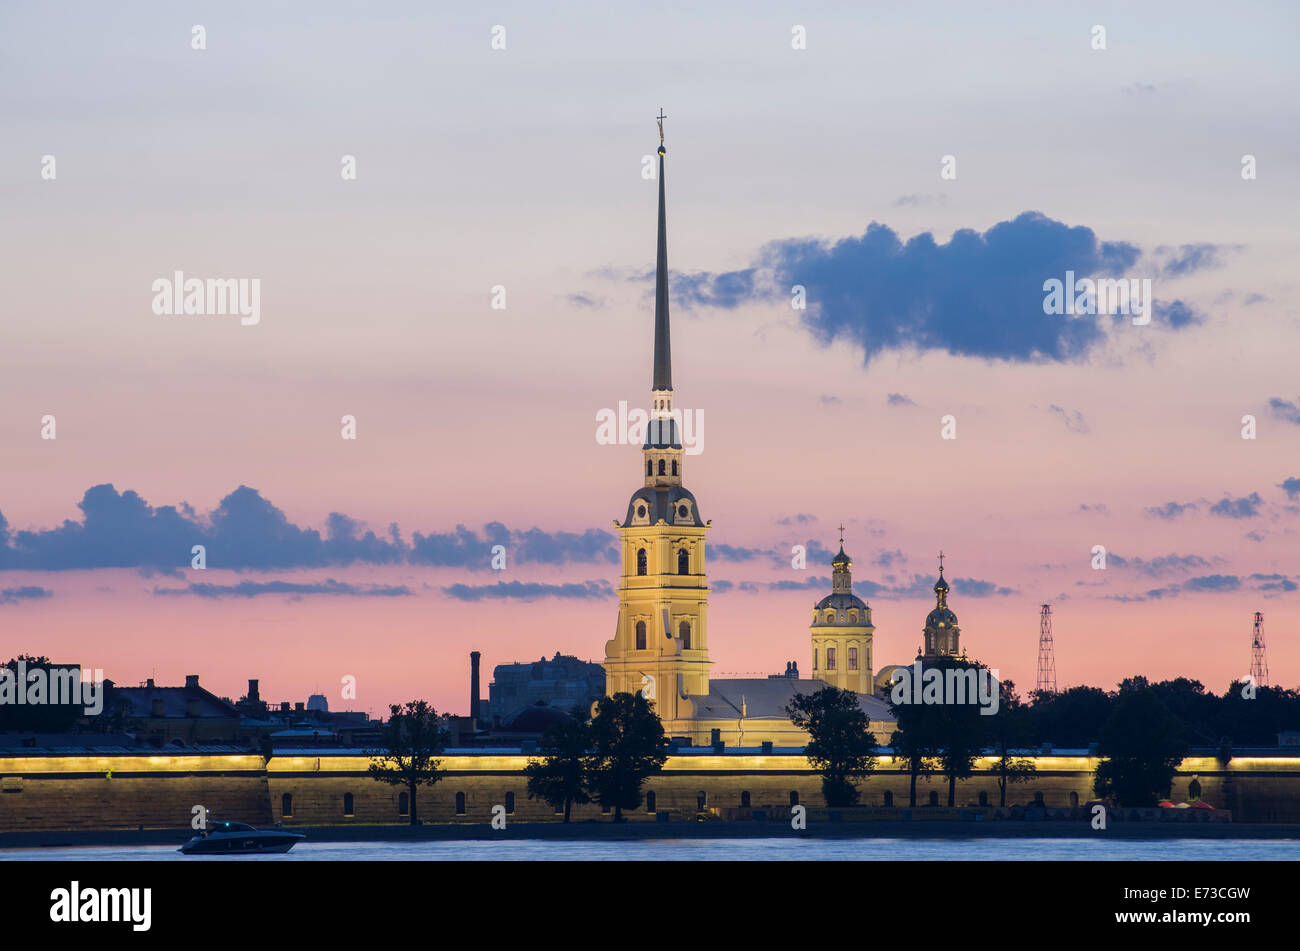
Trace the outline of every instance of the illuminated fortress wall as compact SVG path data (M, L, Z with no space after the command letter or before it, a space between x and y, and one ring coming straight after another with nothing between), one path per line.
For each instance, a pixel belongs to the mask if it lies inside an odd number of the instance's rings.
M195 804L205 805L214 817L288 826L403 824L398 788L377 782L366 776L366 757L330 753L276 756L267 764L258 756L40 756L0 759L0 831L188 828ZM824 807L819 778L800 754L721 753L671 756L663 773L647 782L643 790L654 795L654 808L678 820L694 820L703 794L705 811L743 806L789 808L792 791L809 808ZM529 757L512 751L443 756L448 775L433 787L421 787L418 815L426 822L488 823L493 805L505 805L513 792L512 821L556 821L557 817L546 803L528 799L522 769ZM1300 756L1241 756L1224 771L1215 758L1188 758L1175 778L1171 799L1188 800L1191 781L1200 782L1201 798L1246 822L1300 822ZM1049 810L1089 801L1095 759L1054 753L1033 757L1040 772L1029 782L1010 786L1008 804L1028 804L1039 792ZM894 806L907 806L909 779L883 756L875 773L862 784L864 805L883 806L890 792ZM992 807L999 802L997 783L984 760L973 778L957 783L957 806L977 805L983 792ZM918 806L925 806L932 791L946 805L948 784L939 776L918 781ZM602 818L598 805L574 806L574 820ZM625 814L633 821L653 821L646 804ZM352 814L345 815L346 795L352 795ZM463 813L458 813L458 794L464 795Z

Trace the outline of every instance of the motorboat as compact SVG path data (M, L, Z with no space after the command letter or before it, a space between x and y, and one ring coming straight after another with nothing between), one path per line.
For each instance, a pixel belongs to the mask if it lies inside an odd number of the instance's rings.
M304 839L304 835L278 829L272 830L259 830L245 823L229 821L208 822L207 827L178 849L184 854L207 855L229 855L286 853L298 842Z

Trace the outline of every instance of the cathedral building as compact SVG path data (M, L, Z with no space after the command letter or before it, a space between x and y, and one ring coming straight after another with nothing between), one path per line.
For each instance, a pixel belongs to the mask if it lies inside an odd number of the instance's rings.
M615 523L620 536L621 568L618 617L613 638L605 646L606 693L639 692L653 701L668 736L685 745L755 746L769 741L776 747L803 747L808 735L791 723L785 709L796 693L810 694L829 683L855 691L878 739L887 743L894 721L886 703L871 690L872 627L869 607L851 591L851 562L841 549L833 564L833 590L815 609L812 626L813 678L722 679L710 677L706 536L712 522L703 520L697 500L685 484L683 445L673 409L674 391L671 368L665 189L665 154L661 118L660 127L654 345L650 418L643 447L643 483L631 496L622 521Z

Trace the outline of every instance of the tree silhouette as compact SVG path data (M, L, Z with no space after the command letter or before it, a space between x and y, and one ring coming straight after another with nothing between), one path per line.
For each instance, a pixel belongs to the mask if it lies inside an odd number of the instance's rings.
M585 804L591 801L587 792L589 759L591 754L592 736L587 711L578 705L565 719L550 726L542 735L540 747L542 758L531 760L524 769L529 799L540 798L557 810L563 810L565 823L569 823L572 803Z
M445 749L447 735L434 708L424 700L408 701L404 706L390 705L390 717L380 730L380 748L366 752L375 760L368 766L368 774L378 781L407 788L409 795L409 821L412 826L418 825L417 792L420 785L432 786L443 778L441 762L435 757Z
M62 679L74 668L69 665L53 665L46 656L35 656L23 654L0 666L8 668L11 673L8 679L15 691L27 691L31 681L19 682L19 661L25 664L24 670L29 677L36 670L42 671L48 693L44 702L17 704L12 696L7 698L0 696L0 731L48 733L64 733L69 731L86 715L80 691L69 703L52 703L55 679ZM79 677L81 669L75 668Z
M877 742L869 727L869 719L862 710L855 693L829 685L807 696L797 692L785 710L792 722L809 733L810 739L805 748L805 755L822 776L822 788L827 805L833 807L855 806L861 797L854 778L867 775L875 768Z
M614 808L613 822L621 822L623 809L634 809L641 804L641 787L647 778L661 771L667 757L667 742L660 718L654 713L651 703L641 695L623 692L599 699L590 727L592 752L588 755L586 768L589 787L601 805Z
M1028 781L1037 772L1034 760L1019 754L1019 748L1029 741L1032 728L1029 707L1025 706L1016 692L1014 682L1006 680L999 685L1001 693L998 712L991 719L989 730L992 751L997 757L993 765L993 771L997 778L1000 794L1000 807L1006 806L1008 784Z
M1103 760L1097 765L1094 787L1098 795L1111 796L1122 806L1154 806L1158 799L1168 795L1174 773L1187 751L1184 728L1150 687L1131 687L1120 691L1112 715L1102 728L1098 750Z

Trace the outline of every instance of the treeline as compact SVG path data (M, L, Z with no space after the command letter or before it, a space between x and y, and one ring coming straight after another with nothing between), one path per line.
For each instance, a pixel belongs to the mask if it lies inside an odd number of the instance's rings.
M1232 747L1274 747L1279 732L1300 729L1300 691L1271 687L1257 687L1241 681L1231 683L1221 696L1209 691L1198 681L1182 678L1152 683L1143 676L1126 678L1114 692L1086 686L1072 687L1054 695L1033 692L1028 721L1028 741L1035 745L1050 743L1059 748L1085 748L1098 741L1105 725L1113 715L1122 693L1132 690L1146 690L1179 721L1185 738L1190 746L1220 748L1225 742Z

